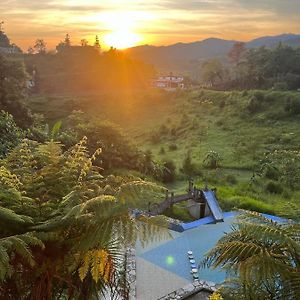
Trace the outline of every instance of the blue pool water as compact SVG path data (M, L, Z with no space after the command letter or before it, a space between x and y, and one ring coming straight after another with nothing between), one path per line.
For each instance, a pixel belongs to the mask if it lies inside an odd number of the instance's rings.
M139 256L152 263L187 280L192 280L191 267L187 253L190 249L192 251L197 265L203 260L205 254L214 247L218 240L223 236L225 232L231 232L231 226L235 220L237 213L231 212L229 213L224 213L224 222L213 224L202 225L192 229L183 232L177 235L175 239L166 242L148 251L143 252ZM226 274L225 272L219 269L214 270L206 268L199 268L199 279L204 280L212 281L216 283L220 283L224 281ZM269 217L273 219L273 216L267 216Z

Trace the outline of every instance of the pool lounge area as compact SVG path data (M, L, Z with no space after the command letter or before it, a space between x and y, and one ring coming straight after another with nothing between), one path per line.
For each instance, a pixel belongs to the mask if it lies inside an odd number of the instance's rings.
M136 248L137 280L137 300L156 300L173 291L193 282L193 276L191 273L191 265L187 252L192 251L197 266L202 260L207 252L214 247L218 240L227 232L231 232L231 227L235 220L239 212L228 212L224 214L224 222L214 223L212 219L206 218L182 225L183 231L181 232L169 230L169 237L157 242L151 243L144 247L137 243ZM226 277L226 273L219 269L214 270L205 268L199 268L198 272L199 280L210 281L219 284L223 282ZM282 219L274 216L266 215L265 216L276 221L282 221Z

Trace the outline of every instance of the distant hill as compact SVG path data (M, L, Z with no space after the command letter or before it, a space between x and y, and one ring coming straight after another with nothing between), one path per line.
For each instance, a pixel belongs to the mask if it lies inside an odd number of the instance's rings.
M132 58L141 60L147 63L152 63L159 71L186 72L192 72L195 67L195 63L201 61L217 57L222 60L226 60L226 56L234 44L239 41L210 38L201 41L186 43L178 43L167 46L158 46L144 45L131 48L124 50L127 55ZM295 47L300 46L300 35L292 34L281 34L283 35L261 37L245 43L247 48L252 48L264 46L269 47L275 47L279 42Z

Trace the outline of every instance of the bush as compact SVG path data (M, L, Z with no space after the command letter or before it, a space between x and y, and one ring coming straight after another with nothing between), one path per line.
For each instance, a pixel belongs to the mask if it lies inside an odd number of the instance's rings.
M277 181L279 179L279 175L280 175L278 170L272 167L268 167L265 173L265 177L269 179Z
M262 107L262 103L255 97L251 97L248 102L246 107L249 112L252 113L256 113L260 111Z
M270 180L267 184L265 189L270 193L275 194L281 194L283 192L283 188L281 184L277 182L271 181Z
M286 101L285 107L285 111L289 112L291 115L295 115L300 114L300 100L296 98L288 98Z
M219 108L222 109L225 107L226 103L224 99L222 99L219 103Z
M170 144L169 146L169 150L172 151L176 151L178 148L176 144Z
M161 176L161 178L162 182L167 183L173 182L175 180L176 174L176 167L175 163L171 160L169 160L163 163L163 172Z
M185 174L189 176L194 175L195 173L196 168L192 160L190 152L189 151L186 155L186 156L183 161L181 171Z
M22 137L23 136L22 131L16 124L12 115L8 114L7 112L3 111L0 110L0 135L1 139L0 146L0 158L2 158L6 156L8 152L14 148L20 141Z
M161 147L159 153L159 154L164 155L165 154L165 150L164 147Z
M236 184L237 182L237 180L235 176L231 174L227 174L229 175L226 175L225 179L227 183L232 184Z
M204 166L211 169L218 169L216 168L220 167L220 163L222 159L219 153L215 151L211 150L206 153L205 158L203 161Z

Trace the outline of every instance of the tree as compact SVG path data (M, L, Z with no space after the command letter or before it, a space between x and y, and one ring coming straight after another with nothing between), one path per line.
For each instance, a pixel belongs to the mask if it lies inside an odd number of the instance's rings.
M88 41L86 39L82 39L81 42L81 46L85 47L88 46Z
M220 267L228 271L232 278L226 281L221 291L225 298L233 300L242 299L248 300L273 299L285 300L290 299L298 299L300 292L300 243L299 239L300 227L299 223L279 223L266 218L258 213L252 212L242 213L237 223L233 228L232 232L226 234L219 240L217 244L208 254L203 264L215 268Z
M228 57L231 63L236 64L238 64L243 56L246 52L247 50L245 46L245 43L241 42L236 42L228 54Z
M27 53L30 55L34 54L34 48L30 46L29 48L28 46Z
M26 91L26 81L27 75L25 71L24 64L17 61L9 60L0 55L0 107L12 115L19 126L23 128L28 127L32 122L32 118L31 114L29 110L25 104L24 98Z
M65 38L64 43L66 47L70 47L71 45L70 35L68 34L66 34Z
M94 46L99 52L101 49L101 48L98 35L96 35L95 40Z
M140 160L143 160L142 155L134 144L126 137L118 126L110 122L91 118L87 118L80 112L74 112L69 118L66 126L67 130L66 133L72 138L71 141L77 140L82 136L87 136L88 140L88 147L92 153L95 150L100 147L104 150L97 159L95 163L107 170L111 170L113 168L123 168L134 169L136 170L140 168ZM62 140L65 145L66 141Z
M0 47L10 47L10 41L6 34L5 35L4 31L0 30Z
M212 86L213 86L219 81L220 83L223 79L223 77L225 72L223 66L219 60L215 59L211 59L203 63L202 68L203 75L203 79L207 82Z
M46 52L46 44L44 40L42 39L37 39L35 43L34 47L33 47L38 54L45 54Z

